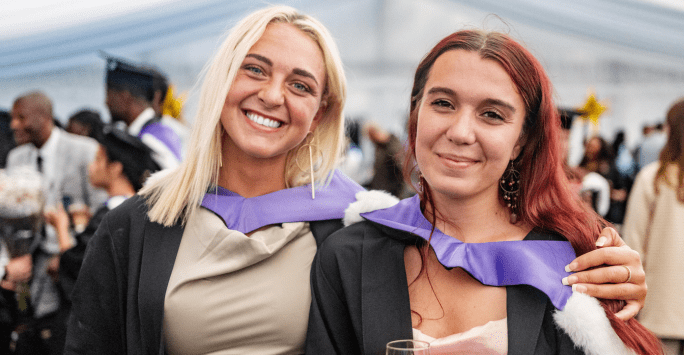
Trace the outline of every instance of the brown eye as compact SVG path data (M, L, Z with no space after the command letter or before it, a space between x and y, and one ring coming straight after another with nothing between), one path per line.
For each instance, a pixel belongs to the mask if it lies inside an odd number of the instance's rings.
M449 108L453 107L451 103L449 101L442 99L436 99L438 100L434 100L431 104L433 106L440 107Z

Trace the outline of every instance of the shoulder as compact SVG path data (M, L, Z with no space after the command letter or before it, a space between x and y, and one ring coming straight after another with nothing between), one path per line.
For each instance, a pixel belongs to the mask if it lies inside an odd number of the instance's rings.
M31 144L27 143L16 147L10 150L8 154L8 165L13 164L21 163L21 164L25 163L22 160L26 158L32 151L37 149Z
M92 138L84 136L73 134L62 130L60 133L62 144L69 144L67 145L86 147L91 149L95 149L98 144L96 140Z
M349 226L339 229L326 238L319 247L317 254L320 258L327 260L332 259L349 259L350 257L359 256L360 250L362 249L364 237L371 227L371 222L360 222Z
M650 181L654 180L658 170L660 167L660 161L656 161L647 165L640 170L635 179L636 180L645 180Z
M89 164L93 159L99 143L93 138L72 134L65 131L60 131L60 138L57 142L59 146L60 146L68 152L69 159L78 157L79 161Z
M134 195L115 208L109 211L104 215L102 225L109 229L109 234L129 234L128 231L132 229L136 229L135 226L141 226L150 221L147 216L148 208L145 198L139 195Z

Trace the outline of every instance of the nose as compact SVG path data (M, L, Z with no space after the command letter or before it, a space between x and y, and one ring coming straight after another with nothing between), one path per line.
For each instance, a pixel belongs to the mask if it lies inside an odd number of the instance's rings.
M257 97L266 105L269 107L276 107L282 105L284 102L284 83L276 78L272 78L266 82L258 93Z
M464 145L474 144L476 139L475 130L475 118L473 113L466 110L462 110L455 113L449 126L446 132L447 139L455 144Z
M18 118L14 115L11 116L10 125L10 129L13 131L15 131L19 129L20 123Z

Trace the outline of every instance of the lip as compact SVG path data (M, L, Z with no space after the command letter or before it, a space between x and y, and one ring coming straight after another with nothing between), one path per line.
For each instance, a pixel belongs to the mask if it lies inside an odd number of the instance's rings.
M282 128L286 123L282 120L269 115L267 115L257 111L248 109L241 109L242 113L247 121L252 127L262 130L269 131L273 131ZM254 114L270 120L272 120L280 123L280 127L270 127L258 124L250 119L247 115L249 113Z
M472 158L452 154L444 153L436 153L437 156L448 165L460 168L466 168L474 165L478 163L480 160Z

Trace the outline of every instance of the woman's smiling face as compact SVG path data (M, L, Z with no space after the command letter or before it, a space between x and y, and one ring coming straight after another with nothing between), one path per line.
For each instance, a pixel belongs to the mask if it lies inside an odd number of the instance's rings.
M240 67L234 82L226 98L221 115L221 123L226 133L224 137L224 151L238 159L242 157L252 159L286 159L287 153L301 143L309 132L314 130L324 110L322 106L322 97L326 83L326 74L323 55L317 43L305 33L290 24L280 23L273 23L268 25L261 38L252 46Z
M521 150L520 138L525 116L525 108L523 100L506 71L494 60L482 59L478 53L460 49L447 51L438 58L431 69L418 108L418 115L415 152L419 168L437 200L442 197L452 199L487 198L498 199L499 181L510 160L515 159Z

